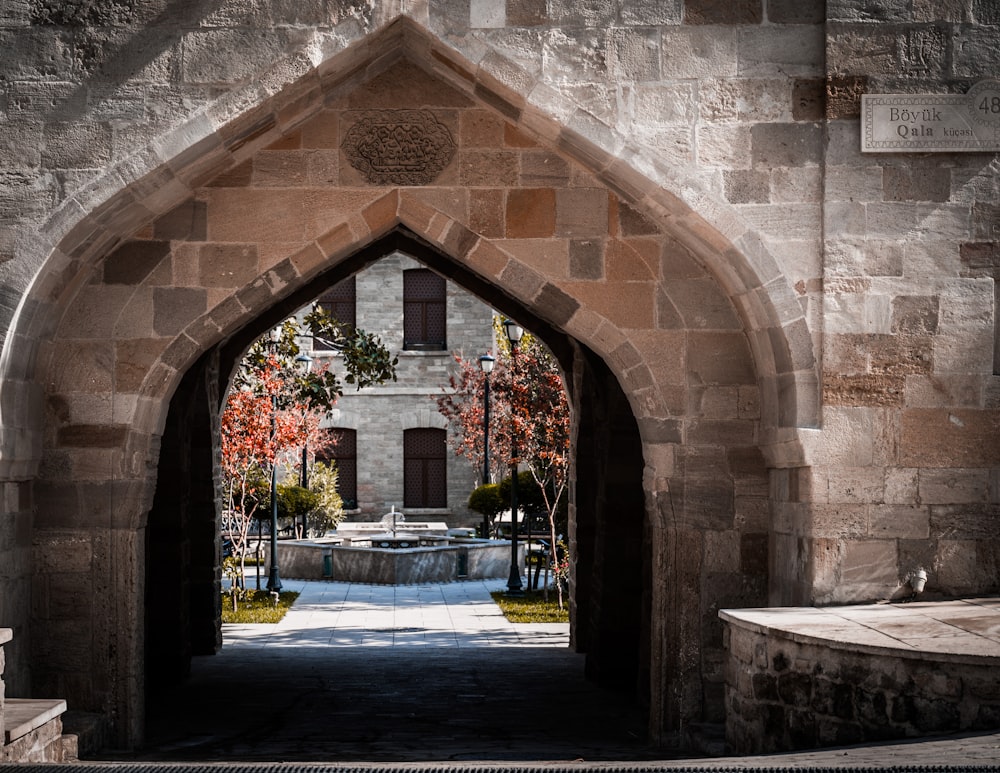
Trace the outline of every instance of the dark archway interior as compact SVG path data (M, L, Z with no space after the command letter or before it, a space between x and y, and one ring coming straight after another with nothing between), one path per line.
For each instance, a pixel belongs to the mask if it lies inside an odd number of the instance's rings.
M518 301L402 228L356 252L277 305L264 311L254 322L202 356L186 373L172 398L161 444L157 487L147 529L145 653L147 707L154 705L161 693L189 672L192 656L214 654L221 645L218 540L212 457L212 436L225 390L237 360L253 340L332 285L392 252L402 251L459 284L502 313L513 317L547 343L563 367L579 432L575 452L575 518L569 530L576 561L572 595L573 647L586 655L586 676L601 685L622 692L647 706L649 642L648 611L650 549L645 534L645 508L642 484L643 458L637 423L617 379L600 357L529 310Z

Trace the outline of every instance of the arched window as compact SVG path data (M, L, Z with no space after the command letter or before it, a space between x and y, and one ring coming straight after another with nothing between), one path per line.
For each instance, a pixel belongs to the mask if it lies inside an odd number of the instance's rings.
M329 430L332 440L330 447L322 454L322 461L333 461L336 465L338 476L337 489L343 501L343 506L345 510L357 509L357 434L354 429L340 428L334 428Z
M427 269L411 269L404 271L404 349L433 351L446 349L446 283L444 278Z
M346 328L353 329L356 324L356 281L354 275L338 283L320 296L317 303ZM317 351L327 351L333 348L329 343L313 338L313 349Z
M446 453L446 433L445 429L427 428L417 428L404 430L404 508L447 508Z

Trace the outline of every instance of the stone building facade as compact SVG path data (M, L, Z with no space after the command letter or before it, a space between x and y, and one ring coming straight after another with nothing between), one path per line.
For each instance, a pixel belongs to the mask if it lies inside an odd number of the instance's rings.
M892 598L917 566L928 570L928 594L988 593L998 591L1000 497L995 306L1000 190L994 153L861 153L862 95L963 93L1000 69L1000 15L993 0L364 0L193 0L185 3L21 0L0 8L0 326L4 330L0 375L0 625L14 629L5 676L9 694L56 696L108 716L119 744L142 741L144 700L158 676L181 674L191 656L218 648L218 534L211 469L219 396L239 352L269 326L340 280L400 250L541 335L564 366L575 421L571 511L573 640L594 680L625 686L648 706L651 740L669 746L693 723L722 721L724 649L719 607L830 603Z
M342 473L355 479L347 484L355 502L346 502L348 519L377 519L394 508L414 520L444 521L449 527L475 527L482 517L468 509L468 497L480 481L478 472L467 458L456 455L447 441L447 422L436 409L435 398L448 389L449 377L457 369L453 353L470 360L493 349L492 311L474 296L451 282L445 282L445 339L440 347L426 349L408 348L404 336L404 271L424 270L419 262L397 252L355 274L355 319L358 326L379 336L386 347L399 358L395 381L358 391L348 384L332 414L322 425L336 431L348 430L353 434L354 463ZM405 496L404 433L409 429L432 428L442 431L446 499L443 505L409 504ZM338 364L329 351L315 350L310 353L317 363L330 358L330 366L336 373Z

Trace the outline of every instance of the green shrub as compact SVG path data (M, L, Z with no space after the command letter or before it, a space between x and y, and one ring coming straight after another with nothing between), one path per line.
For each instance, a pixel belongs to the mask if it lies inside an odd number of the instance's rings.
M492 519L498 514L504 510L506 506L500 494L500 486L496 484L484 484L475 489L470 496L468 503L470 509Z
M319 495L314 492L297 485L279 485L277 489L278 493L278 516L284 518L292 517L298 518L309 513L317 507L319 502Z
M518 508L521 513L546 513L545 502L540 488L530 471L523 471L518 474ZM502 510L509 507L510 497L511 477L506 477L499 485L499 494L503 504Z

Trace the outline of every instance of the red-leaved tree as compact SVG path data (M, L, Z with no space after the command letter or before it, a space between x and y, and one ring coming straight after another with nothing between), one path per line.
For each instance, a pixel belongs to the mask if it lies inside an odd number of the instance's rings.
M238 557L241 577L245 577L245 562L251 525L262 504L269 503L269 482L273 465L280 464L282 457L306 445L318 451L326 444L325 432L320 429L321 412L296 399L284 380L276 358L270 357L257 373L254 381L241 384L230 393L221 418L221 460L225 501L228 505L229 523L234 555Z
M499 350L494 370L489 376L491 397L489 430L490 474L499 477L509 474L512 464L530 471L541 491L548 517L551 544L555 552L557 545L556 517L567 488L570 441L570 411L560 370L554 357L539 339L526 332L514 353L502 334L498 335ZM457 372L450 377L447 391L435 399L440 413L447 419L452 429L448 436L456 454L465 456L481 471L483 467L484 437L484 394L486 377L479 368L478 358L468 360L456 354ZM567 564L562 560L555 565L560 579L565 575Z
M220 419L222 483L234 554L239 557L241 578L246 576L244 567L250 527L261 506L270 501L270 480L275 467L283 458L307 445L313 456L329 444L328 433L320 429L321 418L332 410L346 382L359 388L396 379L397 358L391 355L378 337L354 326L342 325L320 306L315 306L300 322L294 318L287 319L274 329L268 341L261 339L253 344L240 363ZM304 371L299 367L301 338L318 338L339 353L338 361L344 370L343 381L329 368L329 361Z

